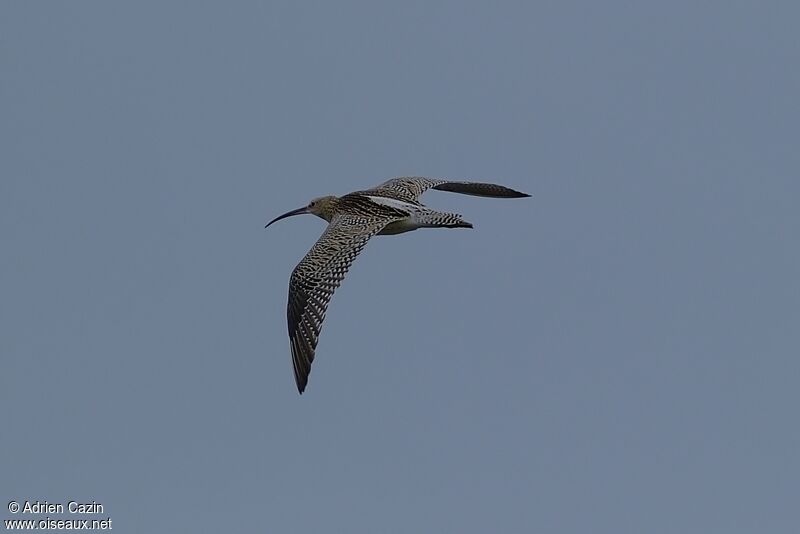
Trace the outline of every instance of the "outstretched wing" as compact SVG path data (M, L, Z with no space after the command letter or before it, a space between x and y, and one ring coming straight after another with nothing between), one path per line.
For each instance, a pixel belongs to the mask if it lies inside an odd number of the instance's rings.
M529 197L530 195L500 185L488 183L451 181L421 177L400 177L391 179L369 190L369 193L400 199L412 203L417 203L420 196L427 190L432 188L438 190L485 197L506 198L516 198Z
M434 179L422 177L400 177L393 178L369 190L369 193L393 198L417 204L419 198L427 189L446 182L445 180Z
M287 312L289 334L295 378L299 393L303 392L306 387L321 328L329 302L334 292L340 285L352 263L371 237L380 231L387 224L399 218L389 216L379 217L342 214L334 217L322 235L293 271L290 279Z

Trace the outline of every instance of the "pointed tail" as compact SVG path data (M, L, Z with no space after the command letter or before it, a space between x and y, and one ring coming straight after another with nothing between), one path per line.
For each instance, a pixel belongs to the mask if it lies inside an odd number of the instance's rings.
M440 228L473 228L472 224L464 220L460 214L444 212L440 212L432 210L427 210L424 212L415 215L415 222L419 227Z

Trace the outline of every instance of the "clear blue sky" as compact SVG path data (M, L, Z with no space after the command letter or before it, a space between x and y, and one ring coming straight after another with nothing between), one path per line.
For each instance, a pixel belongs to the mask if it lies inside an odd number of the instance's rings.
M800 8L796 2L192 2L4 2L0 8L0 406L0 519L9 500L92 501L102 502L116 532L241 532L791 533L799 532L800 406L800 98ZM510 201L428 192L427 205L464 214L475 230L425 230L371 241L332 302L306 395L296 394L284 318L288 275L325 227L313 216L288 219L264 231L264 222L323 194L342 194L406 174L497 182L531 193L534 198Z

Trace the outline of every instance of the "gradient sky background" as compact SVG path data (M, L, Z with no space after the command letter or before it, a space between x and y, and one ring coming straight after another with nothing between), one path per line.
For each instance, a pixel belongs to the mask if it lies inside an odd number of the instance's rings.
M797 2L191 2L3 2L0 6L0 290L1 518L9 500L100 501L117 532L300 532L795 533L800 531L800 280L800 34ZM476 226L472 231L432 230L372 239L331 304L307 394L296 394L284 318L288 275L325 227L314 216L292 218L264 231L264 222L323 194L340 194L411 174L498 182L534 194L532 199L506 201L429 191L422 200L432 207L460 212Z

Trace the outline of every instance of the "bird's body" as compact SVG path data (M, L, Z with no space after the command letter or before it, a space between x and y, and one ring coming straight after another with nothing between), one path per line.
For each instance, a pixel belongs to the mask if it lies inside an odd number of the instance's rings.
M493 184L439 180L420 177L393 178L372 189L350 193L341 197L329 196L314 199L306 207L291 211L276 218L266 226L288 216L310 213L325 219L329 223L322 235L293 271L290 278L287 312L290 343L296 383L300 394L305 389L324 317L332 295L339 286L353 261L373 235L392 235L424 228L472 228L472 224L466 221L459 214L439 212L426 207L419 202L420 195L429 188L478 196L502 198L517 198L531 196L505 187Z

